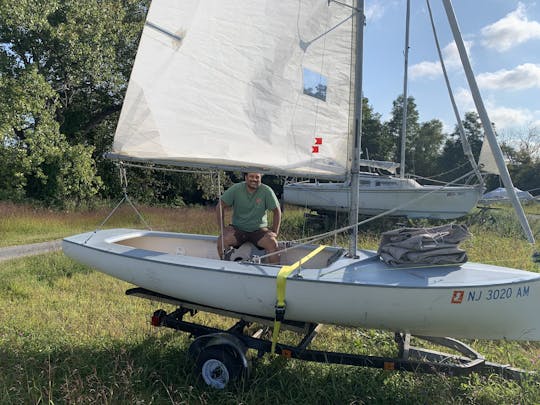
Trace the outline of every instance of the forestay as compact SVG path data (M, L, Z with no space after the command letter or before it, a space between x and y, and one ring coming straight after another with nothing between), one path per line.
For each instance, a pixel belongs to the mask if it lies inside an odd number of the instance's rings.
M143 32L115 137L112 157L188 166L208 166L226 169L251 169L279 174L341 179L349 172L351 127L350 123L352 23L351 8L324 0L185 1L153 0Z

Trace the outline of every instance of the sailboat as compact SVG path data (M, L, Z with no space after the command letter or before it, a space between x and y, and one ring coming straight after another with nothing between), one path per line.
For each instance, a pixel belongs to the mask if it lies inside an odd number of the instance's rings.
M390 174L381 174L365 172L361 172L359 188L360 198L359 214L371 216L384 214L409 218L452 219L461 217L469 213L478 203L483 189L481 185L472 186L468 185L452 186L422 185L412 178L403 178ZM283 189L283 202L289 204L308 208L321 213L350 212L351 188L350 182L325 182L295 181L285 183Z
M405 155L407 128L407 108L409 36L410 16L410 6L407 2L404 55L403 103L401 137L401 159L400 163L362 159L359 166L370 169L359 173L359 214L372 216L379 215L403 216L409 218L452 219L464 216L476 206L484 190L484 181L470 150L467 139L463 133L461 137L466 154L479 181L477 185L422 185L413 178L405 176ZM350 193L351 187L350 182L286 181L283 188L283 202L321 212L349 212L351 197ZM396 176L396 168L400 168L400 175ZM441 65L444 71L444 62L441 56ZM387 174L379 174L381 170Z
M358 190L359 140L361 128L361 107L355 102L361 93L364 1L301 0L225 2L152 0L116 132L111 157L124 161L142 161L157 164L250 171L345 181L351 175L352 190ZM233 260L221 260L216 252L217 236L132 229L104 229L64 238L63 252L75 260L161 296L218 313L224 311L240 318L275 319L278 308L284 320L372 328L435 337L540 340L540 273L476 263L389 265L375 252L357 248L358 194L351 193L351 239L349 249L305 243L282 246L279 265L263 261L264 253L249 245L240 246ZM319 75L319 87L306 89L304 78ZM444 0L449 16L454 15L449 0ZM318 145L319 134L325 134L324 145ZM313 146L320 146L318 154L312 154Z

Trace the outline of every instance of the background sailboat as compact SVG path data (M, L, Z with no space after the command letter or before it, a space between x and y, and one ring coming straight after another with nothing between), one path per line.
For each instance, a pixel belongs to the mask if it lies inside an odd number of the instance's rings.
M378 215L382 214L412 218L453 219L467 214L475 207L484 190L483 179L478 169L460 121L448 80L446 79L449 91L456 114L464 150L478 179L478 185L457 185L448 184L441 186L422 185L412 178L405 176L406 160L405 162L407 133L408 67L410 11L410 2L407 2L404 55L403 101L400 151L401 159L400 164L362 160L361 165L369 168L384 169L388 174L384 175L370 172L360 172L359 177L359 213L365 215ZM350 192L351 182L337 183L304 182L286 182L283 191L283 202L325 212L348 212L351 199ZM433 32L439 53L441 65L446 78L446 71L438 43L436 31L433 24ZM400 167L400 174L396 177L395 170Z
M166 0L152 1L114 141L113 156L120 159L149 161L154 163L238 169L343 180L351 172L352 190L358 190L359 144L362 114L358 102L362 89L362 51L364 16L363 2L293 1L205 2L173 2ZM218 259L215 236L126 229L100 230L64 238L63 249L68 256L118 278L190 306L201 306L211 311L232 313L241 318L272 319L276 314L276 280L287 284L286 299L280 308L286 320L378 328L422 335L499 339L540 340L540 320L537 313L540 300L540 275L520 270L458 261L434 264L419 263L396 267L383 262L377 253L357 249L358 193L352 192L350 213L352 234L349 249L295 243L280 252L280 265L265 264L264 253L247 246L233 262ZM305 91L306 69L328 79L317 91ZM317 157L311 155L321 132L329 134ZM488 299L495 294L509 299Z

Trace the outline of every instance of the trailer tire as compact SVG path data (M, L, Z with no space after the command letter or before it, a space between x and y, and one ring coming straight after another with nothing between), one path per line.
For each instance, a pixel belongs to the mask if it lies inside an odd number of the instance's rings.
M232 355L226 347L222 346L210 346L200 352L196 360L196 368L197 372L204 382L209 386L216 389L224 389L229 383L242 377L244 373L244 367L242 360Z

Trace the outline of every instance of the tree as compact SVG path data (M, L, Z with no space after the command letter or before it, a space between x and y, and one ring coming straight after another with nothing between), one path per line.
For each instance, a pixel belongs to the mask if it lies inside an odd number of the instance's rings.
M383 125L381 121L381 116L379 113L375 113L367 98L363 98L362 115L362 137L361 141L362 157L366 159L379 160L388 160L392 158L393 144L392 138L387 135L383 130Z
M52 0L37 2L26 0L0 0L0 82L2 93L9 95L0 99L0 118L1 156L7 158L0 164L19 179L11 189L16 195L30 197L53 203L61 203L66 200L83 201L95 194L102 185L94 161L100 166L102 153L109 148L111 141L110 132L117 118L149 1L118 0Z
M407 97L407 104L406 131L405 137L406 139L405 156L406 167L399 170L410 172L414 172L415 164L414 157L415 159L414 146L418 137L419 127L419 116L415 102L413 97ZM403 95L399 95L397 99L393 101L392 115L390 120L384 124L386 136L394 140L394 155L393 160L400 163L401 149L401 144L403 121L403 108L404 102Z
M468 160L464 152L457 124L455 130L446 141L439 159L439 166L443 173L441 179L447 181L452 181L470 172L472 169ZM482 124L478 115L476 112L467 112L462 123L466 137L470 145L475 160L478 161L483 142L484 134Z
M535 154L531 154L531 148L535 148L528 143L520 142L519 149L516 150L507 144L503 144L505 154L509 159L508 168L514 184L522 190L529 191L536 195L540 194L540 157Z
M60 133L56 117L57 106L55 93L37 72L34 67L19 71L16 77L2 76L0 80L0 91L4 96L0 106L0 131L2 143L0 145L1 167L0 186L3 198L21 199L27 197L39 199L51 204L62 205L67 201L80 202L94 195L100 184L99 178L95 176L95 169L92 157L93 146L70 145L64 135Z
M432 177L439 174L439 168L437 163L445 136L443 132L443 125L441 121L436 119L434 119L428 122L421 123L417 136L413 144L411 153L413 157L414 167L415 173L424 177Z

